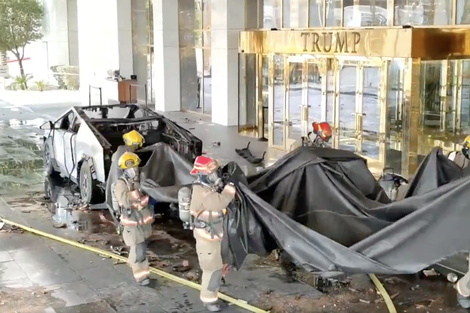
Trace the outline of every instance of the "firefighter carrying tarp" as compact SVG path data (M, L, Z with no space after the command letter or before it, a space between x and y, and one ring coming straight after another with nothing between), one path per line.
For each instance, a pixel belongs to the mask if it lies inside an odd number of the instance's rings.
M221 242L223 234L223 220L224 216L227 212L227 207L235 197L236 189L232 182L224 186L221 178L218 174L219 164L211 158L204 156L198 156L195 161L191 174L198 176L192 186L192 190L186 186L179 191L178 197L180 217L186 228L193 229L193 233L196 240L196 249L202 273L202 278L200 298L208 311L215 312L221 311L218 299L218 292L222 281L224 268L222 259L221 248Z
M128 262L131 267L135 279L140 285L145 286L150 283L149 276L149 264L147 258L147 241L152 233L153 214L149 208L149 196L140 191L140 175L139 168L140 160L138 156L131 152L125 152L119 159L119 166L123 171L123 175L115 182L113 196L118 204L120 209L120 224L123 228L122 232L124 243L130 247Z
M112 184L123 174L123 170L119 167L118 162L119 158L126 152L134 152L138 149L143 147L144 141L144 137L138 132L134 130L126 133L123 136L124 145L117 146L116 152L113 153L111 161L111 167L109 172L109 176L107 180L107 187L106 185L107 195L106 194L107 201L105 202L109 203L109 197L112 197ZM113 200L112 204L114 212L118 212L119 208L118 204Z

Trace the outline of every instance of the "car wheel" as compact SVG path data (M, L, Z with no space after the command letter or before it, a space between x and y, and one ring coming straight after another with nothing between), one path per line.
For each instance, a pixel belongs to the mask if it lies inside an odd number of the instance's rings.
M54 201L53 200L53 195L51 178L47 176L44 182L44 186L45 198L47 201L47 207L50 212L50 213L54 215L56 210Z
M102 197L102 192L98 186L98 182L92 177L91 170L91 164L87 161L83 161L83 162L80 168L80 175L79 186L80 190L81 198L84 201L88 204L94 204L101 203Z
M59 173L56 171L55 170L53 164L53 158L50 146L47 141L44 145L43 159L44 163L44 168L46 175L50 175L49 176Z

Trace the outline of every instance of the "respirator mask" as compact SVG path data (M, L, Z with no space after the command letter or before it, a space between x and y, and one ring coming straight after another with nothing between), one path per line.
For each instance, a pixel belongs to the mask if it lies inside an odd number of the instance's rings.
M207 182L211 185L217 187L221 187L223 184L222 178L220 176L218 172L219 171L214 171L206 176Z
M462 149L462 154L467 158L469 158L469 148L466 146L465 145Z
M133 168L129 168L125 170L124 169L124 174L127 178L132 180L137 181L140 179L140 169L137 167L131 167Z

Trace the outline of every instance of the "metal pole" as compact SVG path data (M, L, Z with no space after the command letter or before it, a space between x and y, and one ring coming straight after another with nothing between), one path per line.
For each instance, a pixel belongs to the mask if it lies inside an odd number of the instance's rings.
M147 84L144 85L145 93L145 104L147 108L148 106L148 95Z
M103 88L99 87L100 99L100 105L102 105L103 104L102 99L102 89Z
M91 106L91 85L89 85L89 106Z

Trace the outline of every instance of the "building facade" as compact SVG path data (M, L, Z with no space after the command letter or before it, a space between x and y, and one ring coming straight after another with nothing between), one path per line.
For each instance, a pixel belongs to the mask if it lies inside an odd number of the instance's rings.
M97 91L105 103L117 100L108 90L112 87L106 79L110 70L118 70L125 79L136 74L138 101L150 103L159 111L192 111L211 116L213 123L238 127L240 132L249 136L266 137L271 149L286 151L291 143L307 133L312 121L328 121L334 128L333 147L354 151L367 159L370 167L377 169L388 167L406 175L413 173L424 156L436 145L450 151L456 149L470 130L470 1L459 0L101 0L97 1L75 1L76 11L66 8L77 24L76 48L69 48L69 55L77 55L83 101L97 103Z
M470 2L462 0L348 0L305 1L301 0L264 0L264 29L243 31L240 36L240 52L256 58L256 70L250 74L257 76L257 91L252 100L252 108L257 102L258 126L262 125L263 109L267 108L264 118L269 146L282 150L288 149L291 143L307 133L312 121L328 121L334 128L333 147L352 151L366 158L370 168L377 172L387 167L405 175L413 174L424 157L433 147L439 146L448 151L456 149L470 131L469 86L470 27L469 22ZM254 126L248 122L243 129L248 130Z
M99 92L104 103L115 100L115 95L108 91L114 87L105 79L111 70L120 70L120 75L128 79L134 74L137 78L136 86L139 101L155 104L155 108L160 111L174 111L185 110L197 112L211 116L214 123L231 126L238 126L239 66L238 38L241 31L259 28L262 24L262 16L257 16L262 10L257 1L163 0L104 0L99 2L77 1L78 41L78 50L83 101L88 101L90 89L95 103L99 100Z

